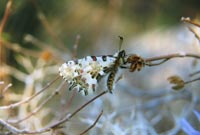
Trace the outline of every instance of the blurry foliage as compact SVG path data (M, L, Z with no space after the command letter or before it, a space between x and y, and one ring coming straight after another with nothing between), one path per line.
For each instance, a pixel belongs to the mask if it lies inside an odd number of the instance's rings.
M186 16L195 17L200 9L198 7L200 3L198 0L187 1L185 0L172 1L172 0L167 1L159 0L149 1L145 0L139 1L103 0L94 1L90 0L79 0L75 1L71 0L63 0L59 1L51 0L22 0L18 1L14 1L11 18L10 17L6 27L5 31L10 33L12 36L12 40L19 43L23 43L22 41L24 34L32 34L45 40L51 40L46 34L42 26L41 28L41 23L38 19L38 12L42 11L53 28L66 45L70 45L73 41L76 34L80 34L84 37L82 43L85 44L90 44L95 42L95 40L100 34L108 32L110 33L115 32L116 35L121 34L128 36L129 34L133 34L142 31L150 29L154 27L172 25L178 23L181 16ZM2 17L5 6L7 0L2 0L0 6L0 17Z

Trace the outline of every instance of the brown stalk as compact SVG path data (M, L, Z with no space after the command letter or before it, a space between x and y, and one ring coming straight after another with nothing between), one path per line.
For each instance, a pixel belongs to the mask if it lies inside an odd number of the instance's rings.
M25 117L21 119L14 122L10 122L8 123L20 124L18 123L22 122L26 120L37 113L38 112L44 107L44 105L48 103L48 101L50 101L53 97L57 95L60 90L61 90L64 85L65 82L61 83L61 85L48 97L35 109L29 114Z
M148 58L145 59L145 65L150 66L154 66L159 65L173 58L179 58L188 57L200 59L200 55L196 54L186 53L176 53L172 54L166 55L156 57ZM160 61L161 59L161 62L157 63L150 63L156 61Z
M200 27L200 24L193 21L189 18L182 17L181 20L182 21L192 24L198 27Z
M99 120L103 113L103 110L101 110L100 114L98 116L94 122L94 123L81 133L78 135L83 135L93 128Z
M190 27L188 27L190 31L194 34L196 38L200 41L200 35L197 35L199 34L195 32L195 30Z
M0 66L2 66L5 62L6 64L6 51L3 45L3 39L2 34L5 27L7 21L9 17L11 11L12 1L13 0L9 0L7 3L4 15L3 16L2 21L0 23ZM0 76L0 80L5 80L3 81L7 80L6 76ZM0 86L0 91L2 88L2 86ZM1 72L6 72L4 71L0 71Z
M1 37L2 37L2 33L8 19L9 16L11 11L11 6L12 6L12 0L10 0L7 2L6 9L5 9L5 12L2 20L0 24L0 41L2 41ZM1 42L0 43L1 43Z
M52 81L49 83L42 89L33 95L29 97L28 97L24 100L18 102L5 106L0 106L0 110L11 109L17 107L22 104L30 102L30 101L43 92L48 88L61 77L59 76L57 77Z
M68 116L64 118L56 123L55 123L52 125L48 127L51 129L53 128L53 129L66 122L70 120L68 119L70 119L83 109L89 104L93 102L93 101L107 93L107 91L103 91L103 92L93 98L84 104L80 107L74 112Z

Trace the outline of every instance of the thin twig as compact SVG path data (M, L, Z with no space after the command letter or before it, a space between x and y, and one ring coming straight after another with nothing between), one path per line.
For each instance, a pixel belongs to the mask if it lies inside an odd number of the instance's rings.
M69 119L70 119L79 112L83 109L89 104L98 98L102 96L108 92L109 91L103 91L103 92L93 98L84 104L80 107L74 112L68 116L64 118L56 123L55 123L52 125L48 127L52 129L53 128L55 128L64 123L67 121L69 121Z
M156 61L163 60L164 58L164 61L159 64L161 64L169 60L169 59L176 58L188 57L200 59L200 55L196 54L187 53L181 52L183 53L177 53L166 55L154 57L145 59L146 66L147 65L151 65L151 62ZM160 63L156 64L157 65Z
M32 50L21 47L20 45L15 43L11 43L7 41L3 41L5 47L18 53L21 53L27 56L30 56L38 58L38 56L42 55L40 54L42 53L35 50ZM27 35L25 38L26 41L29 42L30 42L43 50L47 50L47 47L49 51L52 52L53 55L52 59L57 62L62 60L59 59L61 59L60 56L60 52L54 51L56 50L52 48L47 44L41 42L37 39L34 37L30 35Z
M194 34L196 38L200 41L200 35L197 35L199 34L195 32L195 30L190 27L187 28Z
M193 21L191 21L191 19L187 17L188 18L183 17L182 16L181 21L189 23L194 25L198 27L200 27L200 24L197 23Z
M150 66L155 66L160 65L164 63L169 60L171 59L165 59L160 62L156 63L145 63L145 65Z
M44 91L49 87L61 77L59 76L57 76L54 80L49 83L42 89L33 95L29 97L28 97L24 100L18 102L5 106L0 106L0 110L11 109L17 107L22 104L27 103L29 102L37 96Z
M3 98L4 98L4 93L13 85L10 83L8 84L2 88L2 90L0 92L0 99ZM4 81L0 81L0 85L3 85L4 83Z
M196 71L196 72L190 74L189 76L191 77L195 75L200 73L200 71Z
M65 82L63 81L57 89L47 98L35 109L29 114L25 117L19 120L15 121L9 121L9 123L12 123L17 124L26 120L37 113L38 112L42 109L44 105L48 103L48 101L50 101L54 96L58 94L58 93L63 87Z
M26 34L28 35L25 35L24 40L29 43L30 43L43 50L47 49L48 47L48 49L51 48L52 50L51 45L52 44L48 44L43 42L37 38L30 34Z
M8 123L3 120L0 119L0 124L4 126L11 132L15 134L35 134L47 132L53 130L51 129L59 128L60 125L66 122L79 112L83 109L89 104L93 102L93 101L107 93L107 91L103 91L103 92L93 98L84 104L72 113L72 114L67 116L61 120L54 124L49 126L36 131L32 131L24 130L17 129L17 128Z
M1 119L0 120L0 124L6 127L11 133L16 134L23 133L27 133L27 130L22 130L18 129L10 124Z
M184 82L184 84L188 84L193 82L198 81L200 80L200 76L199 78L197 78Z
M101 110L100 114L98 116L94 122L94 123L81 133L79 134L82 135L83 135L94 127L99 120L103 113L103 110Z
M2 67L3 63L6 63L6 51L4 47L3 42L2 34L5 27L7 21L9 17L11 11L12 1L13 0L9 0L7 3L4 15L3 16L2 21L0 23L0 64ZM5 80L4 76L1 76L0 78L1 80Z
M44 51L44 50L49 52L54 56L50 58L54 58L52 59L57 62L57 61L61 61L60 58L61 60L60 52L56 50L55 51L55 47L54 49L51 44L47 43L49 44L43 42L37 38L32 35L28 34L24 37L24 39L25 41L32 44L37 47ZM38 57L41 53L42 52L32 51L33 52L31 56L35 56L33 57L37 56ZM18 47L17 49L23 50L27 51L24 53L28 54L26 55L31 55L26 53L27 52L28 52L31 50L26 49L26 50L23 48ZM38 55L34 55L34 53L38 53ZM23 54L24 52L25 51L21 51ZM12 49L12 45L10 48ZM13 49L15 49L14 47Z
M5 93L12 85L10 82L9 84L4 87L0 94L0 97L3 97Z
M30 131L26 129L19 129L13 126L7 122L1 119L0 120L0 125L2 125L7 128L9 132L4 132L4 134L12 134L10 133L15 134L40 134L46 132L51 130L49 129L44 129L46 130L43 129L35 131Z
M66 108L65 106L66 111L70 106L74 98L77 93L76 91L73 91L71 96L67 103Z
M9 0L7 3L5 12L2 20L0 24L0 39L1 39L1 35L3 31L4 28L9 16L11 11L12 1L13 0ZM0 41L1 41L2 40L0 40Z
M4 42L5 47L19 53L20 52L28 56L38 57L40 54L40 53L29 49L23 48L19 45L14 43Z

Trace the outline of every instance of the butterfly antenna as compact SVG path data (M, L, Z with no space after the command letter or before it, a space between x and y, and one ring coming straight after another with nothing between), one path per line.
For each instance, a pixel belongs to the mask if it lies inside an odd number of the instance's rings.
M121 48L123 41L123 37L122 36L118 36L120 40L119 45L119 50L120 52Z

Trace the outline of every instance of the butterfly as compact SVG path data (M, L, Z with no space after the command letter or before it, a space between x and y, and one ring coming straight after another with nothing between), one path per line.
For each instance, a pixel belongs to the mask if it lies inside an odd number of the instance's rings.
M68 82L69 86L69 90L76 89L84 95L92 94L96 91L99 81L104 77L108 75L107 82L107 88L110 93L111 93L114 88L115 77L117 72L120 67L123 68L123 65L125 65L127 60L125 50L122 50L117 52L113 55L93 56L87 56L83 58L75 60L72 60L68 61L60 66L59 71L60 76L61 76ZM122 40L124 39L120 37L121 41Z

